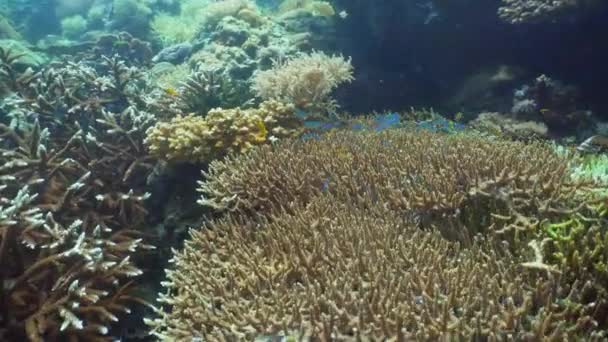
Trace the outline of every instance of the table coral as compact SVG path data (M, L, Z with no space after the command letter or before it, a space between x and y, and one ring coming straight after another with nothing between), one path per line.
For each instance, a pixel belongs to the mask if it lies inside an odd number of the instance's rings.
M550 146L536 143L526 144L460 134L449 135L399 129L380 132L331 132L317 139L289 141L213 162L200 187L203 197L199 203L226 211L226 215L191 233L183 251L176 252L161 301L168 305L147 321L161 341L200 338L207 340L254 339L265 335L324 340L431 340L516 339L600 340L606 337L605 306L605 256L602 252L605 236L597 228L589 230L582 243L574 248L559 244L564 236L555 225L547 231L547 222L562 222L577 214L589 218L595 206L606 198L583 195L585 190L599 185L570 178L570 158L554 153ZM553 235L557 245L550 249L544 239ZM594 270L590 270L583 261L592 261Z
M256 145L264 144L277 139L295 136L301 132L301 123L294 113L294 107L275 101L265 101L256 109L224 109L218 108L210 110L205 117L191 115L174 117L170 122L162 122L149 129L147 133L146 143L151 154L159 158L171 161L208 162L221 157L227 154L244 152Z
M488 241L477 240L467 248L444 239L437 232L420 230L403 219L399 212L388 210L369 198L352 198L348 201L325 195L307 205L291 204L289 210L278 212L270 220L242 221L235 217L225 218L193 232L183 251L176 253L165 285L168 291L159 298L172 309L157 312L159 318L146 320L161 341L200 339L209 340L253 340L257 338L289 336L295 340L445 340L503 339L530 340L546 338L572 339L586 337L600 339L601 331L588 332L594 325L584 317L574 325L562 321L570 313L552 297L561 290L558 278L520 267L521 259L513 255L504 247L495 247Z
M578 206L562 200L584 187L586 183L570 181L569 162L565 156L556 155L550 147L537 143L528 144L487 139L474 135L459 134L446 136L424 131L388 130L378 134L336 133L320 139L313 139L306 142L286 142L280 149L264 147L256 149L243 157L235 157L212 163L200 187L202 204L221 210L234 211L253 216L271 214L284 203L307 202L324 192L346 193L353 198L371 196L391 207L413 216L424 227L434 226L466 243L474 234L489 227L498 232L531 230L540 215L552 216L557 212L573 210Z

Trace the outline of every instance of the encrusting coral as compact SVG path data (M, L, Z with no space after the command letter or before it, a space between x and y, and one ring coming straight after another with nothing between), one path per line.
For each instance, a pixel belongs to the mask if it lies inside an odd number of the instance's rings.
M174 117L170 122L160 122L148 130L145 142L148 147L150 154L158 158L170 161L208 162L231 153L240 153L248 150L253 146L267 143L278 139L297 136L301 133L302 123L295 114L293 105L286 105L276 101L264 101L258 108L248 109L226 109L218 108L210 110L205 117L191 115Z

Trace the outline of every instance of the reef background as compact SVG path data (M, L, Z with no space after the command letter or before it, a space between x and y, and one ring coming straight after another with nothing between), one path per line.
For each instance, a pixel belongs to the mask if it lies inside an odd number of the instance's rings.
M597 0L428 0L424 1L306 0L5 0L0 9L0 340L59 341L119 340L240 340L289 335L326 339L364 337L375 339L537 339L547 338L605 340L608 327L608 105L604 84L608 78L608 4ZM470 286L461 275L473 272L479 281ZM337 265L341 271L335 278L328 265Z
M337 1L338 6L348 8L352 20L341 21L338 27L340 49L353 57L358 66L358 77L352 86L357 94L347 102L353 110L387 109L412 105L435 106L459 90L463 79L478 72L484 67L496 66L501 64L520 67L530 75L544 73L580 86L586 102L600 115L607 112L608 107L601 84L608 75L608 67L604 61L608 56L608 48L604 42L604 38L608 32L608 11L605 7L582 13L571 13L557 19L528 24L514 25L502 21L496 14L501 1L438 1L437 10L440 16L425 25L425 12L416 1L386 1L370 4L364 1Z

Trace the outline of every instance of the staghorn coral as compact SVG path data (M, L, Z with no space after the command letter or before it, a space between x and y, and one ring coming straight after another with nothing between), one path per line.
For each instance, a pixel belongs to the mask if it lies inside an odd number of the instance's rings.
M373 202L371 197L338 198L323 195L307 205L296 203L290 204L290 212L278 211L271 218L252 221L230 215L198 230L193 230L185 248L174 256L172 269L168 270L167 291L159 296L171 309L157 310L158 318L145 320L153 328L152 333L164 341L200 339L207 340L250 340L287 335L294 339L329 341L338 340L543 340L601 339L604 333L594 329L593 320L586 316L571 318L569 309L559 304L571 297L562 292L558 279L549 274L523 268L507 250L480 239L467 248L445 240L436 232L421 231L402 218L400 213Z
M577 0L502 0L503 4L498 10L498 14L500 18L512 24L517 24L542 21L569 10L573 9L580 5L581 1Z
M335 111L337 105L331 97L331 93L341 84L353 80L353 68L350 62L341 56L329 56L321 52L314 52L309 54L300 54L296 57L283 61L276 61L273 67L268 70L256 72L253 77L252 89L257 96L263 99L275 99L289 103L294 103L297 108L313 111L326 112Z
M584 213L577 213L561 221L555 222L545 221L542 225L543 233L539 239L539 247L542 251L544 263L560 270L563 274L564 281L569 291L576 293L576 297L564 304L570 305L570 311L580 315L588 315L596 320L598 325L604 328L608 326L608 264L608 236L606 216L606 202L595 206L590 210Z
M485 139L478 136L446 135L401 129L372 133L335 132L316 139L290 141L213 162L200 189L205 196L199 203L230 211L227 215L195 232L182 252L176 252L161 299L168 306L157 310L157 318L146 320L161 341L200 338L207 340L246 339L282 335L305 339L334 340L443 340L504 339L527 340L602 340L606 337L604 277L606 273L602 222L586 233L585 243L577 246L563 223L574 215L588 221L606 199L582 192L592 185L571 179L570 158L554 154L549 146Z
M20 73L18 64L20 59L24 56L24 53L19 53L7 48L0 46L0 98L7 93L13 92L20 93L24 91L31 80L34 73L34 71L30 69Z
M378 202L409 215L422 227L439 229L448 237L468 244L476 233L486 233L499 235L506 239L535 231L541 219L558 218L578 210L585 204L585 200L574 200L574 194L587 188L588 183L571 180L569 158L555 154L550 147L539 143L526 144L506 141L496 141L472 135L442 135L422 131L388 130L379 134L367 133L336 133L317 139L287 142L279 148L261 147L243 156L234 156L211 164L199 189L202 195L199 203L221 210L236 212L249 216L268 215L284 204L297 202L308 203L324 192L340 194L345 192L349 198L372 197Z
M22 90L10 98L12 104L10 113L16 122L9 126L0 122L0 186L3 190L1 202L3 217L0 221L0 268L3 282L0 311L1 339L24 341L69 340L73 341L110 340L111 328L134 302L142 302L134 294L133 277L142 274L136 262L142 252L153 247L143 241L143 228L147 213L143 202L150 196L144 189L146 179L151 172L154 160L146 154L143 139L146 129L155 122L154 116L145 111L137 71L114 59L106 59L99 67L101 74L89 65L78 63L55 64L30 76Z
M572 176L577 179L583 179L591 180L598 183L608 185L608 155L604 154L592 154L588 155L585 155L581 157L579 162L574 165L572 169Z
M298 135L301 129L301 123L295 115L293 106L280 103L276 101L265 101L257 109L226 109L218 108L210 110L205 117L201 117L193 115L175 117L169 122L161 122L148 130L145 142L149 149L151 155L170 161L207 162L231 153L241 153L256 145L267 143L276 139L290 137Z

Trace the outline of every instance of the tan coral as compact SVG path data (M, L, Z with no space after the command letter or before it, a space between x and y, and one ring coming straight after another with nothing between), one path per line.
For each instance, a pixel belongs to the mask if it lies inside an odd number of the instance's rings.
M375 204L368 198L368 209L362 210L356 198L346 201L330 196L321 196L307 206L292 204L293 214L282 210L268 220L256 222L229 217L193 232L184 249L175 255L173 268L168 271L167 291L160 298L172 308L166 311L158 310L159 318L147 321L159 339L165 341L200 339L210 341L233 340L253 340L257 337L286 336L323 341L366 340L421 340L425 341L486 339L493 340L539 340L544 338L569 339L583 336L585 325L564 329L562 318L568 313L561 309L551 294L559 292L557 281L549 275L519 268L518 259L503 248L495 249L489 243L477 241L468 249L447 241L435 232L422 231L403 220L399 213Z
M354 79L353 74L353 67L350 60L340 56L329 56L321 52L313 52L309 54L301 54L285 61L277 60L271 69L256 72L253 77L252 91L259 97L263 99L273 99L288 103L292 103L298 108L313 112L331 112L335 110L337 105L331 96L333 91L341 84L350 82Z
M180 116L173 118L170 122L160 123L148 130L146 141L151 154L165 160L174 161L207 162L231 153L242 153L257 145L263 144L277 139L296 136L302 131L301 123L294 113L294 107L274 101L263 102L257 109L224 109L218 108L210 110L205 117L190 115L184 117Z
M109 72L101 75L84 63L58 63L37 73L18 74L16 79L26 81L27 87L17 87L11 114L14 119L9 126L0 123L0 278L2 282L0 299L0 341L108 341L115 332L111 330L139 299L135 297L133 279L142 274L136 260L140 253L152 247L143 241L142 227L147 214L144 203L150 194L144 192L145 181L152 169L152 158L146 154L143 139L146 129L156 120L130 100L134 98L141 102L142 95L137 86L137 69L128 67L121 61L106 58L103 63ZM36 120L14 114L37 112ZM118 114L108 108L123 108Z
M202 197L199 203L223 210L240 212L244 215L267 215L287 203L299 202L307 203L326 191L356 199L371 196L379 202L415 219L421 227L436 227L450 237L468 244L473 234L490 229L499 234L530 229L538 224L538 219L576 210L581 203L573 203L569 200L578 189L584 188L585 184L570 181L567 158L554 154L550 147L538 143L527 144L505 141L496 141L477 136L461 135L450 136L423 132L399 130L380 133L338 133L304 143L300 141L286 142L279 148L259 148L246 155L212 163L206 178L200 186Z

